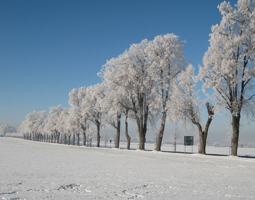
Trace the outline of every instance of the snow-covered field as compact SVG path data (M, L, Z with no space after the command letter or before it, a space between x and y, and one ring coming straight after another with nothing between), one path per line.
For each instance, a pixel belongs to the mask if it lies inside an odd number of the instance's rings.
M251 199L255 199L255 158L244 158L228 156L207 156L195 154L171 153L163 152L115 149L107 148L81 147L30 141L14 138L2 138L0 140L0 199L7 199ZM255 155L255 149L241 149L244 155ZM215 148L209 147L208 152L212 148L222 154L228 154L228 147L225 152L220 152L220 147ZM153 144L146 144L146 149L153 149ZM162 149L166 151L172 150L164 145ZM184 147L178 146L177 150L184 151ZM191 147L187 147L186 152L191 151ZM132 147L138 147L134 143ZM123 142L122 147L126 146Z

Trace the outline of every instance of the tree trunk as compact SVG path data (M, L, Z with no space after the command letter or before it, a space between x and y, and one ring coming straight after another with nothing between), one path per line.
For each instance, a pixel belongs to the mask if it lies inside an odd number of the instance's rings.
M92 138L87 138L87 146L91 147L92 145Z
M206 145L208 132L210 124L211 124L212 118L208 118L205 129L203 132L202 129L203 128L198 128L199 130L200 144L199 153L202 154L206 154ZM200 126L201 127L199 123L199 126L198 127Z
M139 135L139 149L141 150L145 150L145 137L144 132L145 132L143 128L143 121L141 119L137 118L138 133Z
M145 150L145 137L143 127L144 129L143 124L143 120L139 119L137 119L138 128L139 138L139 149L141 150Z
M138 99L138 109L139 107L138 113L134 113L136 114L136 118L138 130L139 136L139 149L141 150L145 150L145 143L144 145L145 141L144 130L143 131L144 127L144 101L143 94L139 94L142 96Z
M56 134L54 132L53 137L53 143L56 143Z
M67 137L65 133L64 135L64 142L65 146L67 142Z
M115 148L119 148L120 139L120 135L121 121L121 115L120 113L117 117L117 130L116 139Z
M57 139L58 141L56 142L60 143L60 132L56 133L59 135L57 135Z
M207 137L209 129L209 127L212 121L214 114L214 107L207 102L206 105L208 114L208 118L205 128L205 130L203 131L201 126L199 122L195 122L197 121L193 120L193 123L196 124L199 130L200 145L199 152L201 154L206 154L206 145Z
M83 146L86 146L86 130L83 130Z
M236 116L232 116L232 127L233 131L232 144L232 150L231 155L236 156L237 156L238 145L239 137L239 133L240 119L240 115Z
M68 135L68 145L70 145L70 141L71 135Z
M126 110L125 119L125 133L127 140L127 149L130 150L130 143L131 139L128 133L128 110Z
M145 150L145 138L142 132L139 136L140 137L139 148L141 150Z
M206 145L204 137L204 133L201 128L200 130L199 128L199 133L200 143L200 147L198 153L201 154L206 154Z
M147 113L143 115L145 116L139 120L138 119L139 123L139 140L140 138L139 145L139 149L141 150L145 150L146 135L147 129L147 123L148 115Z
M145 139L146 133L146 123L144 127L144 125L141 125L143 123L140 123L140 125L138 132L139 130L139 149L141 150L145 150L145 146L146 138Z
M100 124L97 124L97 147L100 147Z
M79 133L75 134L77 135L77 146L79 146L80 138L80 137Z
M56 143L58 143L58 132L56 131L55 135L56 133Z
M165 110L163 113L163 115L161 121L161 125L160 130L158 136L157 142L155 150L157 151L161 151L161 148L163 137L165 126L166 117L167 115Z
M73 138L72 145L75 145L75 134L73 134Z

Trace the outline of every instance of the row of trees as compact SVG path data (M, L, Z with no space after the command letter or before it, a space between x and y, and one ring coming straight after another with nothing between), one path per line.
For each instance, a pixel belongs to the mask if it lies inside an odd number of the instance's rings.
M100 131L103 126L110 126L116 129L116 148L119 148L121 118L124 117L125 125L125 133L127 140L127 148L130 149L130 137L128 133L128 122L132 121L136 122L139 138L139 149L144 150L148 126L155 128L158 121L160 125L157 142L155 150L160 151L166 122L189 122L198 128L200 143L199 153L206 154L206 140L211 122L218 108L223 108L229 110L232 117L233 136L232 141L232 155L237 155L240 120L242 112L249 117L254 117L254 83L255 69L254 64L255 14L254 9L255 1L239 0L235 10L229 3L223 2L218 7L222 15L221 23L212 27L210 46L203 59L204 67L200 66L198 77L194 75L194 67L185 61L183 46L185 42L179 41L178 36L171 34L156 36L153 41L144 40L138 44L132 44L129 49L117 57L107 61L98 74L102 79L102 83L85 88L73 89L69 94L70 109L59 106L51 108L49 117L45 111L30 113L20 127L24 133L31 134L36 138L40 137L44 138L49 133L51 140L59 140L59 134L63 133L70 140L71 134L79 140L79 135L83 132L84 144L86 146L86 138L90 138L95 131L97 135L97 147L100 147ZM206 101L199 98L197 87L197 80L203 81L203 92L209 96ZM204 129L202 128L201 109L204 104L207 109L208 117Z
M9 133L11 134L12 133L16 133L16 128L5 123L1 125L0 128L0 136L4 136Z

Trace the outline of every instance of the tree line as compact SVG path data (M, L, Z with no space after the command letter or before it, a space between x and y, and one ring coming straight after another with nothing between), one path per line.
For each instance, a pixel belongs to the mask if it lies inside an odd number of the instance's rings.
M128 132L128 125L130 121L136 122L139 138L139 149L145 150L146 133L149 127L155 127L157 121L160 125L155 150L160 152L166 123L191 123L198 128L200 144L199 153L206 154L206 142L212 120L219 110L228 110L232 120L232 155L237 155L238 144L240 131L240 123L241 115L245 115L249 119L254 119L255 94L254 85L255 69L254 65L255 49L255 1L245 0L239 0L234 8L225 1L218 6L222 16L221 23L213 26L210 36L210 45L203 58L203 66L199 66L199 74L195 75L193 66L185 60L184 51L185 41L179 41L179 37L173 34L159 35L150 41L146 39L137 44L133 44L120 55L107 61L98 74L102 79L101 83L87 87L75 88L69 93L69 102L70 108L64 108L60 105L50 108L49 115L44 111L29 113L19 127L19 131L23 132L26 139L30 139L59 142L60 133L64 135L64 143L69 144L72 136L73 145L76 137L79 145L80 134L83 134L83 145L87 145L95 132L97 137L96 147L100 147L100 132L103 126L113 127L116 131L116 142L115 147L119 148L121 120L124 117L125 135L127 139L127 149L130 149L130 143L131 139ZM204 101L199 97L197 88L198 81L202 82L203 92L209 97ZM201 111L202 106L206 106L208 116L205 124L202 124Z

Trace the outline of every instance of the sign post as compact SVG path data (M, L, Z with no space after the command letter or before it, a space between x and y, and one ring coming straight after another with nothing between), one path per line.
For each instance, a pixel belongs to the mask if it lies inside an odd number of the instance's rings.
M193 136L184 136L184 141L185 151L186 153L186 146L192 146L192 154L193 152L193 147L194 141Z

